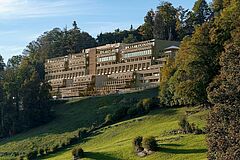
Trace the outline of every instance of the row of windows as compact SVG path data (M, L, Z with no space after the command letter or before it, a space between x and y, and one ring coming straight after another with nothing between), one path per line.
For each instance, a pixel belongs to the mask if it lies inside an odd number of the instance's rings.
M106 57L98 58L98 62L102 62L111 61L115 61L116 60L116 56L108 56L110 57Z
M147 43L140 44L130 45L125 47L125 49L134 48L138 48L143 46L154 45L151 41L151 43L147 42Z
M149 69L150 65L149 61L148 63L137 64L124 66L116 67L107 68L103 69L98 69L98 74L101 74L106 73L104 74L112 73L123 72L127 71L140 70Z
M118 49L114 49L110 50L102 50L98 53L103 54L115 53L119 51Z
M116 81L109 81L104 84L107 85L116 85L121 84L125 84L127 83L123 80L118 80Z
M125 58L137 57L141 56L150 55L152 54L152 50L145 50L143 51L134 52L130 53L127 53L122 56Z
M63 74L59 75L47 76L46 77L47 80L53 79L68 78L73 77L84 76L85 74L85 72L77 72L73 73Z

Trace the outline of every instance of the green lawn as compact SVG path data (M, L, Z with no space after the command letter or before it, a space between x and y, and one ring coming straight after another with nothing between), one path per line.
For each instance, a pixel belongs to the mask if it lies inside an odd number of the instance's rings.
M195 113L188 116L188 120L195 123L200 127L204 127L207 113L207 110L196 111L200 110L196 107L191 108L172 108L155 110L145 116L121 122L101 129L96 131L95 135L84 139L82 143L78 144L83 148L86 153L86 159L108 160L130 160L139 159L132 151L132 139L137 136L155 136L161 149L157 152L151 155L141 159L157 160L160 159L182 160L191 159L206 159L206 152L205 135L195 135L191 134L183 135L178 134L174 135L169 134L168 131L178 128L178 121L181 116L186 114L186 111L193 111L190 113ZM78 100L70 101L67 103L54 107L56 118L48 124L39 127L0 142L0 153L7 152L7 153L18 152L26 152L37 149L52 146L60 143L75 135L77 130L84 127L90 128L93 124L97 125L102 123L107 114L114 113L118 108L133 104L136 102L130 102L140 100L144 98L153 97L158 95L158 89L151 89L146 91L126 94L105 96L106 97L95 97ZM59 160L64 160L71 159L71 151L74 146L42 158L42 159ZM0 159L16 159L12 156L0 156Z
M140 158L136 157L132 151L132 141L134 137L139 136L155 136L161 149L157 152L151 155L140 159L154 160L163 160L167 159L176 160L192 160L196 159L197 160L206 159L206 154L207 150L205 140L205 135L199 135L189 134L181 135L183 134L172 135L167 132L173 129L178 129L178 121L181 116L185 114L187 110L196 111L199 109L195 107L193 108L180 108L162 109L154 111L147 115L146 116L126 121L109 126L99 130L95 136L90 137L86 139L82 143L78 144L83 148L86 153L86 159L109 160L134 160ZM193 122L200 127L204 127L207 111L205 110L189 115L188 118L191 123ZM71 151L72 147L45 158L49 160L62 160L71 159Z
M144 98L157 96L158 92L158 89L152 89L141 92L131 93L128 94L113 95L102 97L93 97L80 100L69 101L67 104L59 105L54 108L56 116L54 120L47 124L33 129L5 140L0 141L0 153L6 152L10 154L14 152L27 152L31 150L38 150L39 148L50 147L54 144L60 143L75 135L77 130L84 127L90 128L93 124L97 125L102 123L107 114L115 112L118 108L125 106L121 101L125 101L127 102L133 99L140 99ZM4 157L0 155L0 159L8 159L8 157Z

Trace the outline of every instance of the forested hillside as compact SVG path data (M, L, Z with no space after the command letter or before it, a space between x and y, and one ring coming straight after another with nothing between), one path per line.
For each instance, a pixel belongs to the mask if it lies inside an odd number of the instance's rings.
M83 140L76 127L88 127L91 132L111 124L117 123L121 120L130 119L148 114L152 108L156 109L164 108L167 112L172 110L168 108L177 108L178 114L170 114L169 125L165 119L149 115L150 121L146 120L146 124L151 122L155 124L143 125L141 130L134 128L141 133L147 132L148 128L155 129L151 133L161 141L158 133L154 132L163 126L157 125L158 121L164 120L164 126L168 126L166 130L176 129L176 116L183 115L191 117L186 109L179 108L198 106L197 112L194 107L192 113L204 111L204 120L199 117L195 119L203 128L205 123L201 122L207 119L205 132L207 136L208 159L232 160L239 159L240 155L239 133L240 119L240 60L240 39L240 2L236 0L213 0L212 4L208 4L205 0L197 0L191 11L180 6L175 8L170 2L161 2L155 10L151 9L146 14L143 24L135 28L129 23L130 30L123 30L116 28L114 32L101 33L95 38L80 28L75 20L70 28L55 28L44 33L28 44L22 54L18 56L14 56L5 64L1 55L0 58L0 148L10 157L31 155L40 156L66 147L81 142L73 140ZM121 116L117 118L109 107L119 107L117 103L112 104L105 96L107 102L97 101L98 107L94 106L95 99L89 101L80 101L79 104L87 106L86 102L91 103L91 107L103 111L107 108L106 117L99 116L103 125L98 126L91 120L101 112L95 113L83 118L89 121L84 125L79 125L80 121L73 121L73 124L64 124L72 129L67 130L61 129L61 125L57 128L64 136L60 136L54 133L54 137L32 138L27 136L36 135L33 128L48 123L51 127L56 121L62 122L61 116L56 118L50 92L51 87L45 80L44 63L46 59L80 52L84 49L106 44L119 42L130 43L150 39L156 39L159 43L162 40L181 41L180 49L175 60L170 58L161 70L161 80L158 95L152 96L152 92L145 95L140 94L140 99L155 97L150 100L143 101L139 99L133 103L129 103L129 107L119 111ZM187 124L183 128L182 134L186 135L186 139L177 145L185 145L185 141L189 141L189 132L199 131L195 126L183 120ZM50 149L45 145L45 141L54 142L60 139L66 135L71 136L62 143L57 143ZM201 158L205 158L204 135L200 135L196 145L201 144L203 150L199 151ZM96 151L93 146L97 141L93 140L84 145L88 150ZM107 146L99 149L104 152L109 152L111 156L116 153ZM104 134L111 134L117 131L108 129ZM76 116L75 111L68 108L69 114ZM29 149L21 153L21 144ZM117 158L125 158L131 154L121 156L117 153ZM116 143L124 141L123 137L120 136ZM154 145L158 144L161 149L161 144L154 140ZM49 127L50 132L53 133L55 128ZM64 156L69 157L69 152L64 152ZM78 117L85 111L80 109ZM159 154L160 156L164 155L169 158L169 154ZM143 148L138 143L138 150ZM19 149L16 154L12 149ZM40 129L36 133L43 134ZM16 135L26 131L26 135L22 134ZM157 116L162 116L160 111ZM94 136L97 140L101 138ZM208 119L206 116L209 110ZM197 149L195 146L188 146ZM125 143L125 147L130 147ZM123 116L122 111L127 117ZM163 133L161 129L161 137ZM187 150L184 154L188 154Z

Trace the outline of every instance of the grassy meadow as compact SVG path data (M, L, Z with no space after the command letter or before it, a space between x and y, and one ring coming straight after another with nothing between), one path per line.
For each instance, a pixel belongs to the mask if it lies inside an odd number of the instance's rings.
M169 133L168 131L178 128L178 121L181 116L185 115L186 111L192 110L194 114L188 116L188 120L192 123L193 122L200 127L204 127L207 113L206 110L198 112L199 108L196 107L192 108L178 108L162 109L153 111L145 116L129 120L105 127L97 131L94 136L85 139L83 143L77 144L83 148L86 153L86 160L104 160L136 160L140 158L133 153L132 142L133 138L137 136L141 136L145 137L150 136L155 136L158 141L158 145L160 146L160 150L151 155L140 159L147 160L163 160L167 159L176 160L192 160L196 159L197 160L206 159L206 155L207 149L205 141L205 135L183 134L178 134L174 135ZM69 148L44 158L48 160L62 160L71 159L71 149L73 148Z

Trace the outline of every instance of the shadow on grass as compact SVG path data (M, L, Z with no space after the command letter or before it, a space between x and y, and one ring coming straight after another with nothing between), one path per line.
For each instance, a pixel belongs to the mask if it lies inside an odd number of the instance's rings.
M180 149L166 148L160 148L159 151L162 152L176 154L191 154L202 153L206 153L207 151L207 149Z
M179 147L184 145L180 144L162 144L159 146L165 147L169 146L174 147Z
M93 152L85 152L84 154L86 158L88 158L98 160L120 160L120 159L113 157L109 155L103 153Z

